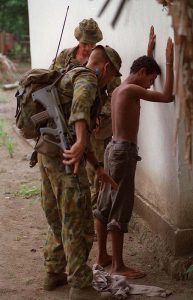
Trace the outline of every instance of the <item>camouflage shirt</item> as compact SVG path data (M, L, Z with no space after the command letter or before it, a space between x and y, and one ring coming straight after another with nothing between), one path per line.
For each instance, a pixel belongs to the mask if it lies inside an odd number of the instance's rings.
M54 60L53 60L51 65L49 69L58 69L65 68L71 64L76 65L80 65L80 64L76 59L76 55L78 48L78 46L76 46L76 47L64 49L61 53L57 56L55 64L54 65Z
M121 81L120 77L115 77L104 89L100 91L100 107L97 108L97 112L100 117L100 127L107 126L104 124L111 123L111 99L112 93L115 88L120 85ZM53 64L55 69L57 69L66 68L72 66L77 66L81 63L76 60L76 56L78 48L78 46L76 46L76 47L64 49L58 56L56 60L55 65L54 64L54 59L51 66L50 65L50 69L53 69ZM93 124L90 129L94 128L96 123L95 122L92 117ZM110 131L109 136L113 135Z
M85 67L77 67L67 72L60 82L58 89L64 113L68 121L69 125L71 125L75 122L81 120L85 120L87 124L88 128L90 128L90 114L91 108L95 101L97 93L98 83L98 79L93 71Z

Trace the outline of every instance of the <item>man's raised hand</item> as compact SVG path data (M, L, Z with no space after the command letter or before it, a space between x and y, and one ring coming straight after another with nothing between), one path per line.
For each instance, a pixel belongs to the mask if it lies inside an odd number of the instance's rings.
M169 37L167 41L166 52L166 64L171 65L173 65L174 55L174 45L172 39Z
M147 55L152 58L153 58L153 53L155 46L156 35L155 35L154 31L154 27L152 26L150 27L149 38L147 51Z

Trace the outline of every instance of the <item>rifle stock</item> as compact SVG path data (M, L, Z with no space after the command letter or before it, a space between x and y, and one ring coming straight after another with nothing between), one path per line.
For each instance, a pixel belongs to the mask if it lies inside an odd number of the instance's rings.
M32 95L33 101L37 101L45 107L45 111L42 112L35 115L31 118L35 125L49 119L51 119L54 121L56 128L42 127L40 130L41 135L45 141L56 145L64 151L66 149L70 149L73 143L74 143L73 138L70 133L67 126L66 122L60 108L60 101L58 95L57 89L54 85L50 85L36 91ZM72 167L67 165L66 164L65 169L66 174L72 174ZM54 137L56 141L55 142L46 137L45 135L50 135Z

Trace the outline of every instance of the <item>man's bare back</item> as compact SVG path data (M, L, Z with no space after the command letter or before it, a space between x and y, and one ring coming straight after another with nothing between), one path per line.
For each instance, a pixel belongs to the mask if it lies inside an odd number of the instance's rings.
M128 80L125 80L114 92L112 98L111 106L112 114L112 123L113 135L113 139L118 140L125 140L137 144L137 136L139 127L140 109L140 99L133 95L132 91L130 91L129 84Z

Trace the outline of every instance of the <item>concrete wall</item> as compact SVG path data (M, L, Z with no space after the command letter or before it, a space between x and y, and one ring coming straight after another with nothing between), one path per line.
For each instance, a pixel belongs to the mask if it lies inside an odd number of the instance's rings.
M150 25L154 25L157 38L155 53L155 58L160 65L163 72L161 77L157 81L154 88L161 90L164 82L165 62L165 47L168 36L173 37L173 30L171 26L171 19L167 14L167 10L162 7L156 0L132 0L128 1L120 18L115 29L112 28L110 24L118 7L119 1L113 0L103 15L97 19L97 15L104 2L103 0L91 1L93 0L73 0L69 1L59 0L28 0L29 6L30 30L32 63L32 67L48 67L55 56L66 10L68 4L70 7L62 40L60 50L67 47L71 47L77 44L77 42L73 35L74 29L83 18L94 18L98 23L103 33L104 38L101 44L107 44L115 48L122 57L123 63L121 70L124 79L128 74L130 65L134 59L146 53ZM136 178L136 190L137 194L143 203L164 221L177 229L181 228L192 230L193 226L193 220L192 216L193 210L193 179L187 180L187 169L183 162L183 158L181 152L181 147L177 146L176 157L174 154L174 143L176 116L174 103L168 104L158 104L141 101L141 115L139 135L139 142L140 154L144 160L138 164ZM179 138L179 143L181 146L183 139L183 132L181 132Z

